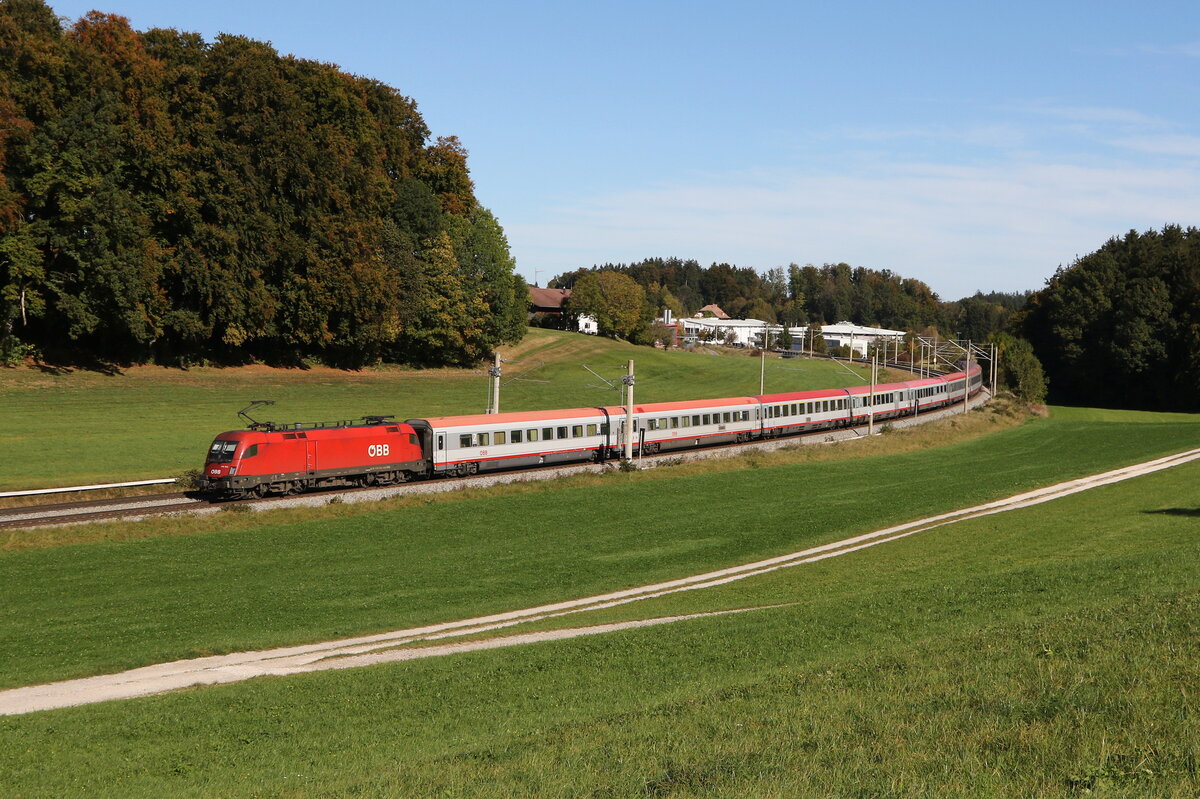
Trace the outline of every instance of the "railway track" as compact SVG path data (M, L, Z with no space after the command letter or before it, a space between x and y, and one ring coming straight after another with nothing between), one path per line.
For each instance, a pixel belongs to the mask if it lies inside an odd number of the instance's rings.
M24 506L0 509L0 530L6 530L43 526L84 523L103 520L156 515L193 509L213 504L208 501L181 492L177 493Z

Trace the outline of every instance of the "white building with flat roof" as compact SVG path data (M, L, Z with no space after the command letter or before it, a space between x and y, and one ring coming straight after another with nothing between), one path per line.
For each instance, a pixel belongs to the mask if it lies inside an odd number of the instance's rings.
M745 347L761 346L764 330L769 332L772 343L777 341L783 330L783 326L769 324L761 320L749 319L692 318L682 317L677 320L679 326L681 341L687 343L708 342ZM789 329L794 339L804 335L806 327L790 327Z
M682 317L677 320L681 342L687 344L709 342L734 346L753 347L761 346L764 331L769 333L771 344L775 345L782 333L784 326L753 319L724 319L709 317ZM865 357L871 344L882 341L903 341L905 331L856 325L849 322L840 322L836 324L821 326L821 332L828 348L847 346L858 356ZM796 349L800 349L808 334L808 326L787 327Z
M903 340L906 335L906 331L863 326L845 321L830 325L823 325L821 329L823 337L828 348L843 346L849 347L855 354L862 357L866 356L870 345L882 341L894 342Z

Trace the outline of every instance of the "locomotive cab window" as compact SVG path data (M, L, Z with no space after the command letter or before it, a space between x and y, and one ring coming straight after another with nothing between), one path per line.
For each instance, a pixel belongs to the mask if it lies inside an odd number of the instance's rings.
M247 458L255 456L258 454L258 444L253 444L246 448L242 454L241 458Z
M237 447L237 442L233 441L217 440L212 444L208 458L209 462L222 463L230 462Z

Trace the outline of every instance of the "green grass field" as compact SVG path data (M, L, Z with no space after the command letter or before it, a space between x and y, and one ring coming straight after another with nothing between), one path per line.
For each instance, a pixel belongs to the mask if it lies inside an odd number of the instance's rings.
M1048 419L930 451L800 465L788 463L730 470L700 465L676 478L670 469L529 486L517 492L482 492L447 501L411 500L394 510L355 508L318 516L301 510L246 519L238 529L221 530L224 519L199 518L141 523L153 529L183 527L193 534L38 549L0 555L0 628L0 685L7 686L106 672L180 657L298 643L473 616L649 583L787 552L1175 451L1187 440L1200 447L1200 427L1194 420L1157 422L1129 424Z
M0 719L0 797L810 796L814 797L1009 796L1191 797L1200 793L1200 728L1194 676L1200 672L1200 464L1193 464L1031 508L949 526L867 550L730 584L514 628L513 632L748 607L747 612L595 637L375 667L250 682ZM11 533L0 546L0 688L103 673L177 658L345 637L580 597L743 563L1200 445L1200 417L1058 408L1020 425L994 410L838 447L806 447L727 460L352 506L197 517ZM331 374L327 396L383 396L401 380L426 381L429 400L454 401L453 380L480 388L478 375ZM710 366L710 397L758 374L752 359L672 355L680 380ZM204 388L190 372L124 376L146 384L129 407ZM280 379L301 403L313 374L219 372L219 381ZM529 347L596 346L611 356L610 342L536 334ZM98 419L134 383L96 387ZM565 379L594 353L576 351L556 362ZM84 408L89 374L64 387ZM8 372L7 389L33 376Z
M117 374L0 368L0 414L6 422L0 433L0 491L170 477L200 466L208 445L217 433L244 426L236 412L256 399L276 400L277 406L260 411L258 418L281 422L336 420L372 414L395 414L398 419L484 411L489 386L484 371L383 369L352 372L327 369L287 370L252 367L233 369L199 368L187 370L141 367ZM624 373L625 361L634 358L638 375L635 398L642 402L757 394L759 382L759 361L747 357L661 351L598 338L532 328L523 342L506 352L505 379L525 376L502 388L502 410L523 410L619 404L620 396L582 368L583 363L612 381ZM862 382L842 366L822 361L772 359L767 372L767 390L778 391L856 385Z
M686 593L572 618L574 624L731 608L776 607L593 638L206 689L0 720L0 773L5 796L815 796L1194 796L1200 788L1196 689L1200 601L1200 463L1032 508L962 523L853 554L709 590ZM306 531L302 525L114 544L85 544L0 556L9 575L41 587L5 597L5 680L60 671L73 639L82 635L84 672L99 667L113 635L131 663L205 639L207 624L231 631L219 641L261 645L287 625L324 635L332 621L387 616L402 624L639 582L826 540L939 509L1196 445L1200 426L1190 418L1063 411L1051 418L930 453L943 467L926 471L909 455L824 463L809 471L770 466L723 473L721 494L701 476L621 475L585 500L571 490L535 495L547 515L528 521L520 498L459 498L417 514L369 513ZM629 510L649 499L670 510L665 517L572 533L568 509ZM440 513L453 526L485 517L509 535L484 541L438 527Z

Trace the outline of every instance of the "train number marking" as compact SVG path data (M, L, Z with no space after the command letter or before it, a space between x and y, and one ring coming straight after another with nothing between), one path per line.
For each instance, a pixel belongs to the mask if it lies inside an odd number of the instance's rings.
M368 446L368 457L385 457L390 455L390 444L377 444Z

